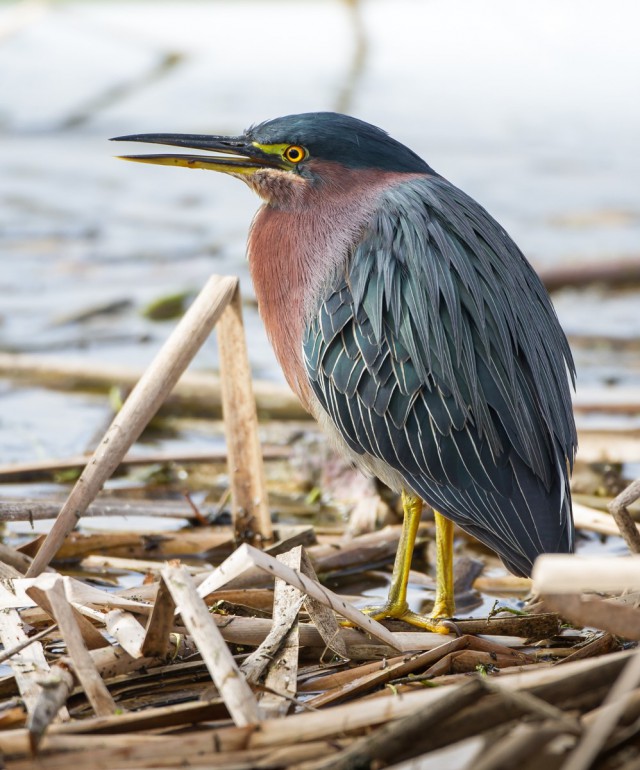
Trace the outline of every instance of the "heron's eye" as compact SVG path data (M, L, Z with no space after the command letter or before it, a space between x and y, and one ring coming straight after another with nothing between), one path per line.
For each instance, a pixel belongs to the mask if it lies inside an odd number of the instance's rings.
M306 151L303 147L296 145L292 145L287 147L283 154L285 159L292 163L298 163L303 160L306 156Z

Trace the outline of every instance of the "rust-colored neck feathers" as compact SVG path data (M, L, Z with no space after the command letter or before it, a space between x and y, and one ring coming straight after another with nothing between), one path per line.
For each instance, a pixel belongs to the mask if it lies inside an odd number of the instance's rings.
M358 240L363 227L369 219L382 190L407 178L408 174L363 170L350 170L332 163L315 161L314 182L283 172L256 174L249 183L267 202L256 214L249 237L248 252L251 272L261 315L278 359L289 384L310 411L310 394L302 359L302 339L308 318L318 308L325 285L345 265L351 248Z

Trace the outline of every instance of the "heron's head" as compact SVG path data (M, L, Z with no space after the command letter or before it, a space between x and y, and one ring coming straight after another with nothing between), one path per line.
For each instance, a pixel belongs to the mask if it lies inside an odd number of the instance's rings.
M211 155L166 153L160 154L124 156L124 159L147 163L213 170L229 174L245 181L267 202L276 206L329 194L330 187L348 188L366 173L369 180L372 174L415 174L434 173L418 155L377 127L352 117L330 112L316 112L280 117L249 128L239 136L168 134L145 134L117 137L116 141L130 141L169 145L192 150L211 152Z

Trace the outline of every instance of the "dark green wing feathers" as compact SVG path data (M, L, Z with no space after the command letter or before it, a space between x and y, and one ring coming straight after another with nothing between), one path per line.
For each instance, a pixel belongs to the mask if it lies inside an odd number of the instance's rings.
M545 551L570 551L573 546L568 473L577 446L566 370L573 376L573 363L568 346L541 281L503 229L474 201L441 178L414 179L387 190L348 262L347 270L328 290L304 337L304 357L312 389L348 444L356 453L374 455L399 472L408 486L443 513L498 552L515 573L529 574L534 557Z

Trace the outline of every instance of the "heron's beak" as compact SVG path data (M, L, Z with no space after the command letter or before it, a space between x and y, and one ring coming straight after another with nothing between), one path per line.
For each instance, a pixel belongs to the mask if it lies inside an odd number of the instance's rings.
M114 138L113 141L125 141L167 145L208 152L219 153L226 157L215 156L166 153L162 154L132 155L118 156L123 159L137 162L212 170L235 175L250 175L262 168L286 168L286 166L275 157L264 152L242 136L237 137L179 134L162 134L158 133L122 136Z

